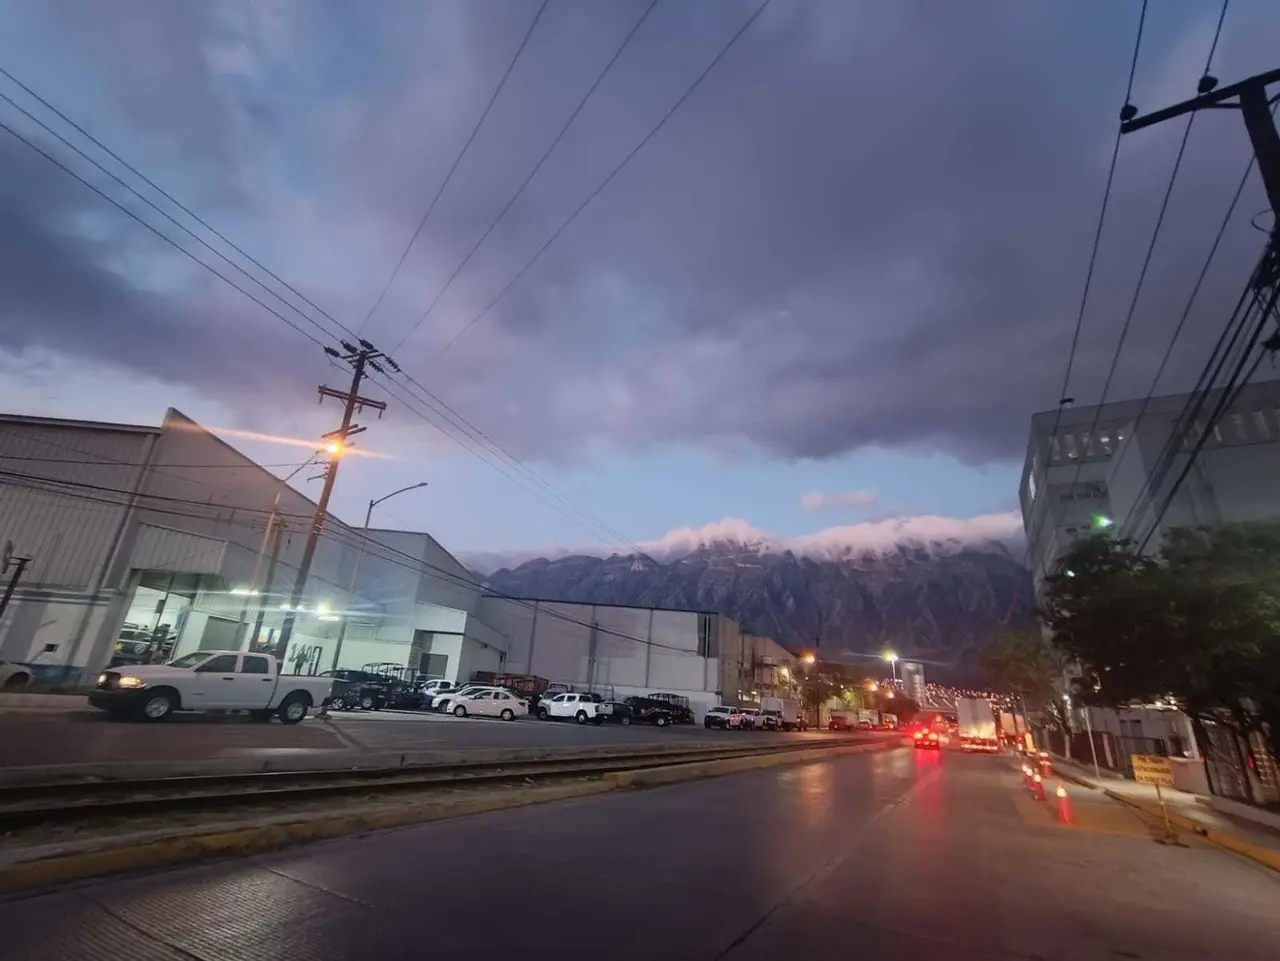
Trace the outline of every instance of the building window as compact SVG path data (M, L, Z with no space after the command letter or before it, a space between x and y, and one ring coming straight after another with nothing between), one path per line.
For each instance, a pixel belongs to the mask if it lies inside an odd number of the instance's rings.
M1109 457L1113 452L1113 446L1112 437L1109 431L1105 430L1100 430L1097 437L1099 446L1103 454Z
M1243 414L1239 413L1232 413L1231 419L1234 435L1234 440L1238 442L1245 442L1249 440L1246 428Z
M698 645L697 652L700 657L712 657L717 656L712 652L713 646L713 615L707 614L697 614Z
M1050 463L1059 463L1062 455L1060 441L1058 436L1051 437L1050 448Z
M1034 458L1028 475L1027 482L1028 502L1029 506L1033 504L1037 495L1036 466Z
M1264 411L1254 411L1252 416L1255 432L1260 440L1269 440L1271 435L1269 423Z
M1079 455L1076 445L1076 438L1074 434L1063 435L1063 440L1067 458L1071 460L1077 459Z

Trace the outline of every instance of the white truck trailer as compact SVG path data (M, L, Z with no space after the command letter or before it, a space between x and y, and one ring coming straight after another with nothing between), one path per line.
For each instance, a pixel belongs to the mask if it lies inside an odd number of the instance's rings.
M974 751L995 753L999 752L999 745L995 715L990 702L982 698L959 698L956 702L959 732L961 749L966 752Z

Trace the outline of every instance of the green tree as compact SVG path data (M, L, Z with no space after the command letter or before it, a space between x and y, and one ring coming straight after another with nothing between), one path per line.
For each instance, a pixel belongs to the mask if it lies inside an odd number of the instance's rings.
M1239 730L1270 729L1274 751L1280 732L1277 632L1280 626L1280 524L1254 524L1170 531L1155 557L1141 556L1129 542L1096 536L1077 542L1047 581L1042 616L1061 655L1079 663L1085 672L1084 698L1097 703L1120 704L1170 698L1188 710L1203 742L1202 718L1228 711Z
M1041 708L1056 702L1064 673L1064 659L1040 630L1005 631L991 638L980 650L979 663L999 689L1018 694L1031 706Z

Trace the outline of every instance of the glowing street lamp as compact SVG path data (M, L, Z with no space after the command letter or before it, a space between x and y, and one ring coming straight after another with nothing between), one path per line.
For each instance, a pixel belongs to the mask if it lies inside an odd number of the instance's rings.
M812 666L816 661L816 655L810 652L804 654L801 659L806 666Z
M898 655L892 651L886 651L882 656L884 660L888 661L891 666L892 678L895 685L897 684L896 664L898 660Z

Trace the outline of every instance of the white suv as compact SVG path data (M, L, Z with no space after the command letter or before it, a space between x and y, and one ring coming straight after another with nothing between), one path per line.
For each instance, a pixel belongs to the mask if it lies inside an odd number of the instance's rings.
M737 730L743 726L744 716L740 708L733 706L720 705L709 710L704 720L704 728L711 729L717 727L728 730Z
M540 700L538 706L538 717L543 720L554 719L573 719L579 724L585 724L590 721L600 725L605 719L597 713L602 699L600 695L592 693L567 692L558 694L549 700Z

